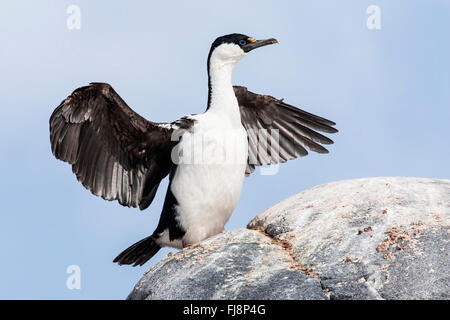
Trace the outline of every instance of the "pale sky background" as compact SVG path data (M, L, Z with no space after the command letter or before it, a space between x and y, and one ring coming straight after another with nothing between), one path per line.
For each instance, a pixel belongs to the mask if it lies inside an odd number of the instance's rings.
M94 81L109 82L131 107L146 118L156 121L171 121L186 114L204 112L207 96L206 59L211 42L220 35L236 32L259 38L276 37L280 44L253 51L236 68L233 81L254 91L272 95L311 112L335 121L340 133L331 137L335 142L329 155L313 155L282 165L278 174L273 176L254 175L246 179L240 201L226 229L242 228L258 213L291 195L319 184L345 179L376 176L406 176L450 178L450 89L450 0L347 1L106 1L41 1L3 0L0 4L0 164L1 171L0 258L0 298L47 299L124 299L145 271L171 250L163 250L143 267L118 266L111 261L121 251L136 241L152 233L157 223L168 181L162 184L151 207L143 212L97 198L78 183L68 164L56 160L50 152L48 120L54 108L76 88ZM67 30L67 7L72 3L81 7L81 30ZM372 3L381 7L381 30L368 30L366 9ZM68 290L66 269L70 264L81 267L81 290Z

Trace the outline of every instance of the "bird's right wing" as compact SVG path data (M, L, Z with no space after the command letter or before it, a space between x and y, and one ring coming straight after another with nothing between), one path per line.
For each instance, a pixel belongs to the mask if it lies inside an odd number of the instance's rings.
M148 207L152 201L161 180L170 172L171 164L171 151L176 142L171 139L172 133L181 127L190 127L190 120L186 119L177 123L163 124L148 121L132 110L121 98L110 85L103 83L92 83L76 90L56 108L50 118L50 137L52 151L55 157L72 165L72 170L80 182L94 194L108 200L118 200L121 205L132 207L139 206L142 210Z

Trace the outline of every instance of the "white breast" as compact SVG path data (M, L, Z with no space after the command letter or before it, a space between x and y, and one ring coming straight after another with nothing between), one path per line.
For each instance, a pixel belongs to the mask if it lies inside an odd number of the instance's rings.
M183 135L179 146L183 153L183 159L186 163L179 164L172 181L171 190L178 202L177 210L179 222L187 232L182 241L186 244L194 244L221 232L237 204L240 195L245 174L248 148L246 132L240 123L231 124L212 111L196 116L196 123L191 131Z

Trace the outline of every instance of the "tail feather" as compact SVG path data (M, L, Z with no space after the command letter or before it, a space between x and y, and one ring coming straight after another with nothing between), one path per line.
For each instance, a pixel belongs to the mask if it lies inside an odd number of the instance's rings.
M162 248L157 244L153 236L149 236L137 242L126 249L117 256L117 257L112 261L121 265L126 265L141 266L147 262L151 258Z

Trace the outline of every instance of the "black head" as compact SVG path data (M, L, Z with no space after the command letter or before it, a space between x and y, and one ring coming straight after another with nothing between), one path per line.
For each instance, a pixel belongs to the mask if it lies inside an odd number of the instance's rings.
M246 53L247 53L254 49L264 46L277 43L279 42L276 39L258 40L243 34L234 33L232 34L225 35L216 39L213 43L211 47L211 51L223 44L234 44L238 46Z
M210 50L207 63L208 69L208 84L209 88L208 101L208 109L211 102L211 70L221 70L218 72L224 72L223 66L232 67L249 52L254 49L268 45L278 43L276 39L257 40L246 35L234 33L217 38L213 43Z

